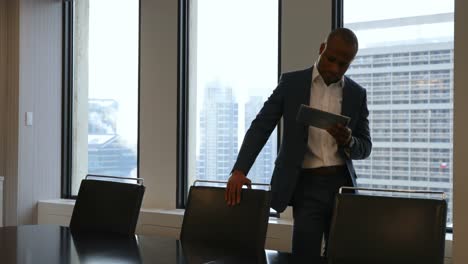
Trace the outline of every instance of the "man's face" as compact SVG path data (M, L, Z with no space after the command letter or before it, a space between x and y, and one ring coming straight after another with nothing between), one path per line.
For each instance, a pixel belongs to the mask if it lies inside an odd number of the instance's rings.
M356 53L355 47L345 42L339 37L335 37L328 41L328 43L322 43L320 50L320 57L318 63L318 70L327 85L337 82L340 80L347 70L350 64L354 58Z

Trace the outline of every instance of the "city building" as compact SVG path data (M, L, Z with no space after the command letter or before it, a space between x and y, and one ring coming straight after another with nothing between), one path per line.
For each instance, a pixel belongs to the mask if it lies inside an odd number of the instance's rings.
M360 49L358 54L348 71L347 75L367 89L369 117L373 147L371 157L362 161L355 161L359 186L364 187L411 190L442 191L448 195L448 223L452 223L453 125L453 38L439 38L435 37L411 41L389 43L376 41L374 45ZM453 13L363 22L346 24L345 26L354 30L359 38L359 33L366 30L440 23L453 21Z
M212 82L207 85L205 92L204 99L199 121L200 133L200 150L197 162L197 179L202 180L212 180L225 181L228 177L237 156L238 146L238 105L233 95L232 88L224 86L217 82Z
M117 132L117 118L118 104L115 100L109 99L88 99L88 173L92 174L114 176L121 176L125 177L136 176L137 158L136 149L132 149L121 137Z

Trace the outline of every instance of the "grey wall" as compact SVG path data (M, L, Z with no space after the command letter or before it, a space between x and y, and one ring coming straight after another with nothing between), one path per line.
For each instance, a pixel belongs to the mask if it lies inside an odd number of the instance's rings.
M301 69L311 66L318 57L320 43L325 40L327 35L331 29L331 1L290 0L282 0L282 14L281 51L282 55L281 60L281 67L283 72Z
M7 143L5 158L5 203L6 217L5 225L28 224L35 223L37 216L36 208L37 200L41 199L56 198L60 196L61 116L61 86L62 63L61 59L62 33L62 6L61 1L53 0L16 0L8 1L9 5L6 9L8 24L8 71L6 123L6 139ZM33 126L25 126L24 120L25 112L33 112L34 120Z
M468 263L468 191L467 193L468 181L467 165L468 157L468 125L466 113L468 113L468 77L467 73L468 69L468 29L466 25L468 25L468 2L464 0L455 0L455 40L454 91L454 177L454 203L453 201L454 226L453 259L455 264L459 264Z
M6 101L7 79L7 47L6 43L7 39L7 0L0 0L0 176L3 176L5 173L5 124Z
M53 0L21 0L20 9L20 41L19 100L18 178L18 223L32 223L37 220L36 204L38 199L45 199L60 196L61 126L62 55L61 51L62 43L62 6L61 1ZM32 111L34 115L34 126L25 126L24 119L26 111Z
M6 107L7 73L7 45L5 44L7 39L7 13L6 0L0 0L0 177L4 177L2 176L5 175L5 132L6 126L5 122L6 116L5 117ZM0 180L0 228L3 224L3 182L4 181Z
M4 12L1 19L6 24L6 39L3 39L0 46L6 51L6 59L4 67L6 68L4 75L6 79L4 90L5 97L4 100L5 104L3 108L5 112L2 112L4 122L3 124L4 149L1 150L4 154L3 170L4 174L4 208L3 225L17 224L17 196L18 182L17 178L18 164L18 101L19 67L19 2L4 0Z
M143 207L176 208L176 180L177 110L177 40L178 8L177 1L171 0L160 0L156 1L141 0L141 20L140 95L140 129L139 133L140 155L140 176L144 178L147 188L143 203Z

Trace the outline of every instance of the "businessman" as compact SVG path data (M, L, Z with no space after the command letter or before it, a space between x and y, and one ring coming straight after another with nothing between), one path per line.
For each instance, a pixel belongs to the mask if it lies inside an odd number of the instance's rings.
M292 244L292 254L315 257L321 255L322 237L327 241L330 226L334 197L340 186L356 186L356 174L351 160L368 158L372 147L369 128L366 90L348 77L344 75L358 50L358 41L352 30L340 28L331 32L324 43L320 45L318 58L311 68L282 74L277 87L267 100L247 131L226 188L225 198L228 205L233 206L241 202L241 189L244 184L250 187L251 181L246 177L257 156L282 117L283 120L282 143L276 160L271 182L272 199L271 207L279 212L283 212L288 205L292 205L294 222ZM349 126L335 125L325 130L309 126L298 121L296 117L301 103L326 111L351 117Z

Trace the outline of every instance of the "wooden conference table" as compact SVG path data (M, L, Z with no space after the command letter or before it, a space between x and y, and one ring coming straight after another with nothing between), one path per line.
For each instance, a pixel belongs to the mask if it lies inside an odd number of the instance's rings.
M271 264L288 263L325 263L325 260L318 260L296 261L289 253L267 250L254 254L242 254L224 249L209 248L198 245L184 245L178 240L166 237L137 235L133 236L126 236L90 234L72 234L68 227L49 225L28 225L15 227L0 227L0 264L43 264L94 263L104 264L131 263L146 263L177 264L186 263L190 264L201 263L267 263Z

